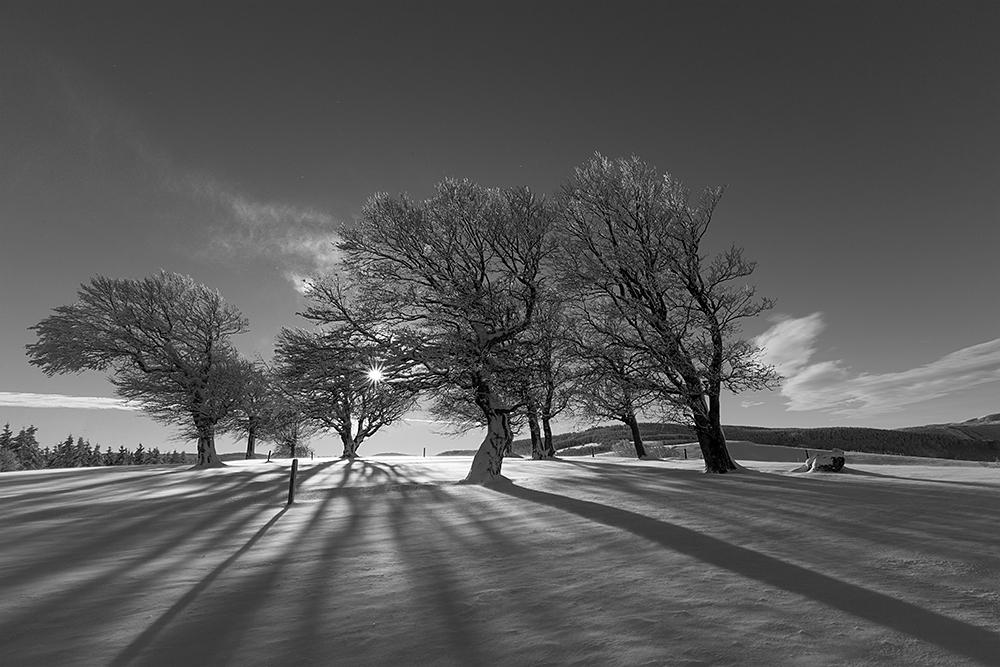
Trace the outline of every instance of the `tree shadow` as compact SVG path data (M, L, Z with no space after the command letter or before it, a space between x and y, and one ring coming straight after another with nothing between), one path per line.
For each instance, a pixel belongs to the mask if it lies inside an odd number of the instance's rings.
M909 603L704 534L678 525L609 506L509 484L499 484L489 488L499 493L561 510L603 525L627 531L669 549L697 559L703 562L816 601L908 635L921 641L929 641L947 650L984 664L994 664L1000 652L1000 635Z
M185 594L115 657L110 663L110 667L123 667L131 662L178 616L196 599L226 570L238 559L255 545L267 532L288 510L287 506L280 510L239 549L218 565Z

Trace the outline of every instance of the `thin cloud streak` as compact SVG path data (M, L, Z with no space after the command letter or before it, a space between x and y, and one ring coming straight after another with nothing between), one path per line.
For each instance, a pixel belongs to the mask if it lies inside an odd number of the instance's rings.
M335 229L337 223L332 216L317 210L280 203L258 202L226 186L212 176L188 174L179 179L171 179L167 185L170 189L179 190L192 200L209 205L221 213L211 231L210 249L217 254L230 259L254 258L270 260L280 267L283 277L301 292L304 279L313 275L331 272L339 263L341 255L336 247L339 237Z
M111 410L137 410L137 406L132 406L120 399L99 397L77 396L72 396L57 394L45 394L18 392L0 392L0 407L31 408L55 408Z
M842 360L811 361L816 352L815 340L824 327L821 312L800 318L781 317L776 324L755 340L764 350L764 362L773 364L785 377L780 392L787 400L786 409L790 411L821 410L840 417L859 418L900 411L906 406L943 397L952 393L1000 380L1000 338L958 350L930 363L906 371L876 374L851 372Z
M104 160L121 149L131 154L136 169L130 174L133 189L151 187L208 210L212 223L209 229L208 251L225 259L265 259L276 265L284 278L298 288L304 277L331 271L338 261L339 254L334 245L339 239L337 232L338 222L330 215L312 208L277 202L259 202L213 175L179 167L165 150L155 145L131 116L112 101L95 92L86 74L50 60L43 66L50 74L68 111L82 121L87 149L97 160Z

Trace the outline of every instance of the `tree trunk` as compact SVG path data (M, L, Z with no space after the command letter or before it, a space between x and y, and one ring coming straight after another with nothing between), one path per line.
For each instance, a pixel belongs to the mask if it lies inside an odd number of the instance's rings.
M245 459L255 459L256 430L256 425L254 420L252 417L248 424L248 434L246 454Z
M532 459L536 460L544 458L541 439L537 408L534 401L529 401L527 407L528 422L531 440L531 445Z
M706 407L704 396L699 396L693 403L692 407L696 431L705 464L705 472L718 473L724 473L737 470L737 466L729 454L724 433L720 421L719 396L709 396L709 403Z
M216 451L214 439L214 425L209 423L198 423L198 429L197 462L195 468L222 467L226 465L220 460Z
M357 450L360 443L355 441L349 434L345 434L341 433L341 438L343 446L343 453L340 459L345 459L352 460L358 458Z
M633 442L636 452L637 458L642 459L647 457L647 453L643 444L640 430L634 411L626 415L625 423L628 425L631 431Z
M487 416L487 434L475 456L469 472L464 483L485 484L500 480L503 456L509 451L513 438L509 423L509 412L505 410L496 410Z
M551 417L547 414L543 413L542 418L542 423L544 439L543 458L551 459L555 457L556 453L551 426Z
M463 482L477 484L488 484L502 479L501 470L503 457L510 451L513 440L509 422L510 408L502 404L493 394L486 382L481 382L476 391L476 403L483 412L487 422L487 434L474 458L469 473Z

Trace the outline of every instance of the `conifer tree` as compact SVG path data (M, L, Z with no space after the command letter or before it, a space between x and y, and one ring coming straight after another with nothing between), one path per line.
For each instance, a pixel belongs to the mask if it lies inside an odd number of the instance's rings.
M130 451L122 444L115 458L115 465L121 466L132 465L132 456Z
M20 464L23 468L28 470L37 469L44 467L44 461L42 457L40 448L35 436L37 432L37 428L32 424L31 426L21 429L17 436L12 441L12 448Z
M0 472L21 470L22 467L13 448L13 435L8 422L0 433Z

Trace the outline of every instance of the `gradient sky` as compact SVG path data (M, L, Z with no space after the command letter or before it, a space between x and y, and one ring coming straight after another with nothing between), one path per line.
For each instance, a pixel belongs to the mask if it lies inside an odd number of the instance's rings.
M444 176L468 177L488 186L524 185L551 194L596 151L611 157L637 155L693 188L729 184L708 236L716 250L735 242L760 263L752 281L778 304L771 313L746 324L787 378L782 390L726 398L723 422L753 425L889 427L964 420L1000 409L1000 5L995 2L730 2L60 2L0 1L0 423L37 426L43 447L74 433L105 446L177 447L170 429L115 407L112 388L101 373L49 378L27 363L23 346L35 339L28 329L95 275L138 278L161 269L188 274L220 292L249 317L252 330L235 341L243 353L268 355L279 327L304 325L296 281L329 267L334 229L357 218L366 199L378 190L424 198ZM481 434L451 441L432 434L434 426L416 420L380 436L363 450L418 452L476 446ZM331 438L315 442L320 454L338 453Z

